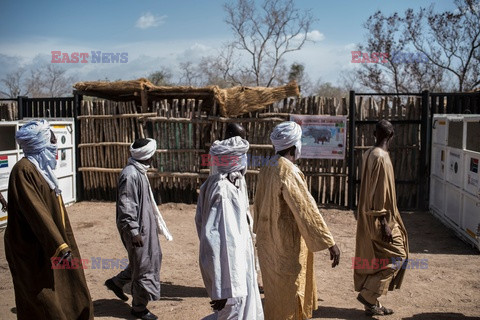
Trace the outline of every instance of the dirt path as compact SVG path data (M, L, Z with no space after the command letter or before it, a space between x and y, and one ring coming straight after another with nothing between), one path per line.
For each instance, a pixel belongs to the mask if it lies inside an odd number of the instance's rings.
M402 215L409 234L411 259L428 259L428 269L407 270L406 278L401 290L389 293L383 300L384 304L394 309L396 313L383 319L449 319L480 319L480 255L454 236L428 213L420 212L411 213L407 212ZM160 208L175 239L170 243L161 238L163 257L161 274L162 284L162 300L149 304L149 309L163 319L200 319L210 314L209 301L205 291L198 266L198 241L194 224L195 205L163 204ZM115 207L113 203L95 202L81 202L67 208L83 259L89 259L90 263L85 272L95 308L95 317L102 319L133 319L129 314L129 304L119 300L103 286L104 281L119 272L119 269L93 268L92 259L125 259L126 255L115 226ZM354 254L354 241L356 222L351 211L330 209L322 211L342 252L340 267L332 269L327 252L315 253L315 263L320 307L314 314L314 319L366 319L353 289L352 258ZM2 232L0 242L0 319L16 319L12 310L15 306L13 286L5 256Z

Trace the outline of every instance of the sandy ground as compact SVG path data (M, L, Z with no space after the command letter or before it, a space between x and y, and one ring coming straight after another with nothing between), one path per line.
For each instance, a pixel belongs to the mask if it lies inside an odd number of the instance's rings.
M402 289L389 294L381 299L385 305L394 309L395 314L384 319L480 319L480 254L460 241L427 212L404 212L403 216L409 235L411 259L428 259L428 269L408 270ZM149 303L149 309L161 319L200 319L211 313L197 262L198 242L194 224L195 205L167 204L159 206L174 237L174 242L167 242L162 236L161 241L163 256L161 273L162 285L162 300ZM324 209L322 212L342 252L341 264L332 270L327 252L315 253L315 263L320 308L314 312L314 319L369 319L364 314L362 306L356 301L353 286L352 258L354 254L355 231L356 223L351 210ZM124 260L127 256L115 227L115 203L95 202L81 202L67 208L83 259L99 258ZM117 299L103 284L106 279L118 273L118 269L94 269L91 262L85 272L95 309L95 317L101 319L131 319L129 304ZM2 231L0 247L0 319L16 319L13 287L5 256Z

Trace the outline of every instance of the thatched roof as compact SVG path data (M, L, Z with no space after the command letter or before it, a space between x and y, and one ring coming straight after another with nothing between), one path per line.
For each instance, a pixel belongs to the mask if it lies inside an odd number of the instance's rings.
M155 86L151 82L144 78L136 80L108 82L103 81L83 82L76 83L74 87L80 94L107 99L115 101L128 101L135 100L141 103L143 107L147 108L148 102L158 99L199 99L216 101L217 105L222 116L229 117L236 116L261 109L273 103L291 96L297 96L300 94L298 86L294 81L287 85L273 88L257 87L234 87L226 89L222 89L217 86L211 86L200 88L188 86L179 86L171 87Z

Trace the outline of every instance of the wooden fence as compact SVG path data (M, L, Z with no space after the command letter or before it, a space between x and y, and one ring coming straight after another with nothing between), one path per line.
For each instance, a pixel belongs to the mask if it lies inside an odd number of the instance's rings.
M18 106L17 101L10 101L6 99L0 99L0 121L13 121L18 119Z
M260 111L235 118L221 118L215 107L202 109L202 104L209 103L199 99L166 99L151 102L147 111L142 112L141 107L133 102L114 102L106 100L83 100L80 94L64 98L34 98L0 99L0 119L8 121L31 117L76 117L77 169L77 190L80 199L114 200L118 174L126 163L129 155L128 146L137 138L152 137L157 140L158 148L153 165L154 169L149 173L155 192L163 201L195 203L199 187L208 175L209 168L201 165L201 155L207 153L212 142L223 137L228 122L237 122L243 125L247 130L251 156L273 156L273 148L270 143L269 135L274 126L282 121L288 120L291 114L328 115L349 115L348 146L348 157L344 160L300 159L299 166L306 176L310 191L318 203L354 207L357 200L357 193L360 180L361 158L365 150L374 143L373 130L375 122L382 118L392 121L396 133L390 152L395 171L398 203L401 208L421 208L421 202L428 201L428 179L430 165L428 161L430 137L431 117L434 113L480 113L480 92L468 93L431 93L394 95L362 94L351 92L348 105L346 99L337 100L323 97L310 97L298 99L287 99ZM259 167L251 163L246 177L249 189L249 197L253 200ZM430 122L425 126L425 118ZM352 133L354 138L350 144Z
M118 174L126 163L129 156L128 146L137 138L148 137L156 139L158 148L153 164L154 169L149 172L154 193L160 197L162 202L177 202L196 203L199 188L208 175L209 168L201 165L201 155L207 153L212 142L223 137L228 122L238 122L246 128L251 156L272 156L274 151L268 136L276 124L289 119L290 114L331 115L347 115L347 100L321 97L298 98L286 99L259 112L247 114L237 118L222 118L213 107L210 115L201 109L203 101L194 99L173 99L153 101L147 113L141 113L140 107L133 102L115 102L106 100L82 101L80 116L81 140L79 147L85 199L114 200ZM319 204L348 205L348 160L301 159L298 166L305 174L312 195ZM357 113L361 119L378 120L381 116L390 119L420 119L420 101L413 97L402 98L375 97L356 97ZM418 125L396 125L397 133L392 151L392 156L397 176L402 180L409 180L418 157L419 135ZM362 151L373 144L373 124L356 127L356 172L360 169ZM400 185L397 191L400 205L408 207L415 203L415 189ZM254 163L249 163L246 177L250 199L253 201L259 169Z
M389 120L394 125L394 136L391 142L389 151L393 166L396 179L396 189L398 206L405 209L420 208L424 205L421 193L425 191L428 172L428 168L423 170L421 154L422 148L428 149L426 142L421 139L422 129L422 109L429 106L423 107L422 95L384 96L375 96L361 95L355 98L355 135L353 153L354 157L351 183L355 185L350 206L354 207L357 201L358 187L360 183L361 174L362 156L375 142L374 131L376 122L381 119Z
M81 141L79 145L81 164L79 169L82 173L84 188L84 198L114 200L118 174L126 163L129 155L128 145L137 138L150 137L157 140L158 148L153 164L156 169L150 172L152 187L164 202L170 201L192 203L196 202L198 189L208 175L209 168L201 165L201 155L207 153L212 142L223 137L227 122L238 122L246 128L247 139L250 143L250 155L255 156L273 155L273 150L269 138L269 134L275 125L288 119L290 113L313 114L346 114L346 99L339 103L333 99L312 97L301 99L288 99L256 113L237 118L224 118L217 115L214 107L211 115L201 111L202 100L169 100L153 101L151 110L147 113L140 113L140 107L131 102L93 101L82 101L81 112L79 116ZM300 166L306 174L309 185L315 198L322 203L346 204L346 161L332 160L302 159ZM252 165L248 169L246 177L249 188L249 196L253 199L259 167Z

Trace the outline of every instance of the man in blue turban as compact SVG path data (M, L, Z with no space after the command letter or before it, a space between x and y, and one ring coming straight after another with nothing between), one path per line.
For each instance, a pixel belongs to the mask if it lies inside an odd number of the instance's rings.
M54 172L56 165L57 142L48 122L44 120L30 122L22 126L15 136L25 155L12 169L9 180L8 193L8 222L4 237L6 256L11 271L14 287L18 319L66 319L93 319L93 306L83 270L78 264L81 259Z

